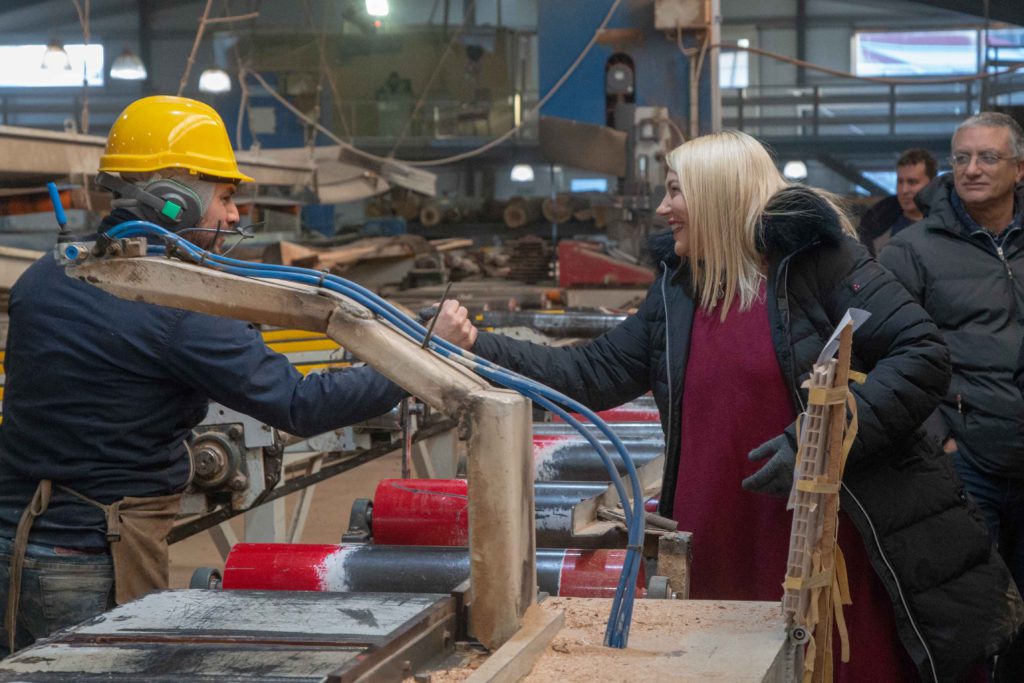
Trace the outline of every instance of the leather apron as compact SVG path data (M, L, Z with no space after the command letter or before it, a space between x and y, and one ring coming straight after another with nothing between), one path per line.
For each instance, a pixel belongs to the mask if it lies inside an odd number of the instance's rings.
M105 505L64 486L43 479L39 484L31 501L22 513L15 535L10 564L10 578L5 624L8 635L10 652L13 653L20 595L22 572L29 533L34 520L45 512L48 507L54 486L104 511L106 519L106 537L109 542L113 568L116 604L123 604L155 590L166 589L169 584L169 547L165 539L172 527L180 506L182 493L151 497L126 497L111 504Z

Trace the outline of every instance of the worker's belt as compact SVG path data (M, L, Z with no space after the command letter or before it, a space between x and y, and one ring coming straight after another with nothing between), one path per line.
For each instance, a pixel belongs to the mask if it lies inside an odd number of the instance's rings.
M116 603L122 604L155 590L168 588L169 580L167 534L171 529L180 505L181 493L151 497L126 497L107 506L60 484L55 485L48 479L39 482L30 504L23 510L16 532L11 554L8 599L5 621L11 654L13 654L20 595L22 572L30 530L35 519L47 511L54 486L104 511L106 519L106 536L109 543L113 566Z

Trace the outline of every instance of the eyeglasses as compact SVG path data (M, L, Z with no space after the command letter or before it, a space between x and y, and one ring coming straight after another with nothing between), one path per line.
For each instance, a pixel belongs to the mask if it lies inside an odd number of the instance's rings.
M1000 162L1006 160L1011 160L1017 158L1016 156L1001 156L997 154L989 152L984 152L973 156L979 165L987 167L994 167ZM972 155L964 153L960 153L949 156L949 161L952 167L957 168L963 168L969 165L972 159Z

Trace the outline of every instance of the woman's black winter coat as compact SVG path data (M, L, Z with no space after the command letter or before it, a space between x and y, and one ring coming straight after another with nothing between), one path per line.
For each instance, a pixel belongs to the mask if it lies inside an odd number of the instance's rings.
M800 388L825 342L848 308L862 308L872 315L854 335L852 367L869 375L863 385L851 385L857 401L859 428L844 477L841 504L863 537L871 562L890 594L901 639L925 681L956 681L978 662L1005 646L1024 623L1024 606L1009 573L993 548L979 513L970 505L948 458L920 427L943 398L951 375L948 353L928 315L855 239L844 235L833 209L808 190L790 188L778 193L766 211L758 243L768 262L768 307L774 346L796 410L803 411L806 392ZM668 449L659 512L671 517L676 479L687 476L685 463L679 463L681 414L690 333L695 308L685 264L673 255L671 234L651 242L663 270L637 313L606 334L583 347L556 349L481 333L473 352L544 382L597 410L613 407L652 390L660 412Z

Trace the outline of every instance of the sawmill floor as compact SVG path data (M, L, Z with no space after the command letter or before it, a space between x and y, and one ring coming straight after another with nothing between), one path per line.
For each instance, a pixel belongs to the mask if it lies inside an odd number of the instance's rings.
M349 514L353 500L357 498L372 498L377 485L381 479L399 477L401 472L401 453L397 451L360 466L350 471L329 479L317 485L301 541L305 543L337 544L348 525ZM208 532L202 532L171 546L170 552L170 588L187 588L193 571L199 567L223 568L223 561ZM231 521L238 540L244 539L242 516ZM286 497L286 521L290 518L297 494Z

